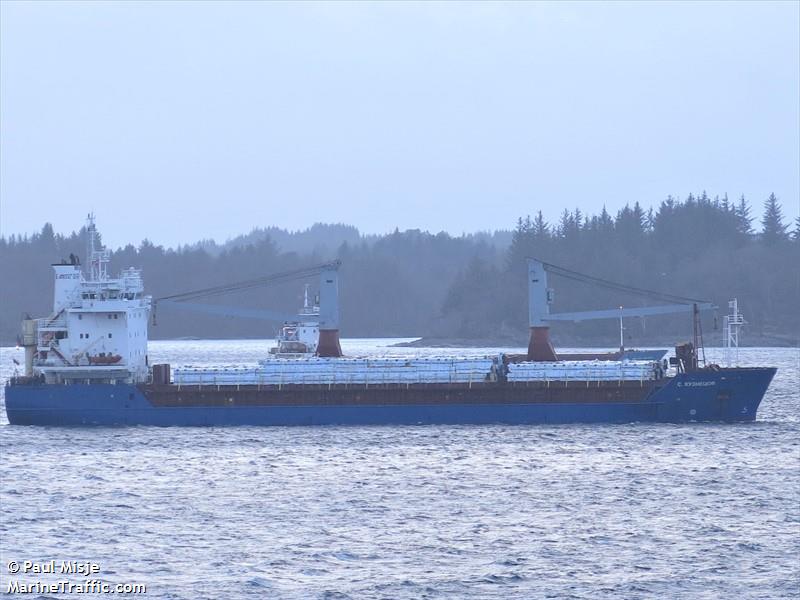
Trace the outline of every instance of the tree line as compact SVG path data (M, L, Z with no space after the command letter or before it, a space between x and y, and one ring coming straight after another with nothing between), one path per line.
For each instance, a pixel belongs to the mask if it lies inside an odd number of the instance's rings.
M547 224L540 211L534 216L519 219L503 264L499 265L476 259L459 274L449 292L443 309L462 317L456 328L463 334L490 336L493 331L513 335L527 320L525 279L526 257L534 257L576 271L628 285L714 302L721 309L702 320L713 341L721 340L720 325L729 299L736 297L746 314L751 339L755 337L762 343L797 343L800 323L800 219L795 221L792 232L784 221L781 206L774 194L765 199L760 231L756 233L751 208L744 197L733 203L727 196L711 198L705 193L681 201L670 196L657 207L644 210L638 202L620 209L614 217L604 209L597 215L587 216L579 210L564 210L557 224ZM548 282L555 290L554 313L649 304L638 297L553 277ZM625 326L633 343L666 338L656 332L688 331L687 316L666 316L647 319L633 319ZM577 343L592 343L601 338L613 346L618 334L618 322L590 322L556 325L563 339Z
M524 343L527 334L526 257L535 257L570 269L630 285L713 301L724 315L728 298L738 297L753 335L764 343L791 343L800 333L800 218L789 227L775 195L767 197L760 220L743 197L734 202L725 197L709 198L705 193L680 200L669 197L657 207L644 210L638 202L612 215L605 210L590 216L578 210L564 210L557 223L547 223L540 210L518 220L513 230L457 236L416 230L398 231L384 235L362 235L352 226L319 224L298 233L265 226L221 245L209 240L175 248L164 248L148 241L115 249L111 254L110 273L131 265L142 269L147 292L155 297L223 284L312 265L334 258L341 258L340 285L341 329L344 337L426 336L511 344ZM0 237L0 338L3 344L14 344L23 316L47 316L52 305L52 264L73 255L85 256L85 230L61 235L47 223L38 234ZM161 305L150 338L207 337L272 337L280 324L192 313ZM554 312L643 305L642 298L630 297L553 277L549 284L556 289ZM302 282L246 291L213 301L228 305L292 312L302 303ZM578 325L558 324L553 335L559 343L615 345L618 323L588 322ZM686 327L686 316L631 320L624 325L631 343L643 343L660 333ZM713 314L703 321L713 331Z

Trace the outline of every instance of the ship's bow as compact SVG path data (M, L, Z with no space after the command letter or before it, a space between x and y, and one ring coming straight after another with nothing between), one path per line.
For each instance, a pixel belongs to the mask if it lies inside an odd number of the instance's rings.
M755 421L757 411L777 370L773 367L764 367L762 368L746 368L724 369L720 370L719 388L717 396L722 421Z

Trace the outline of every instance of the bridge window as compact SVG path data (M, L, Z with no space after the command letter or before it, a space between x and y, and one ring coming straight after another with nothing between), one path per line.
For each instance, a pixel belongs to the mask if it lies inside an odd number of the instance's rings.
M108 333L108 338L112 338L112 333Z

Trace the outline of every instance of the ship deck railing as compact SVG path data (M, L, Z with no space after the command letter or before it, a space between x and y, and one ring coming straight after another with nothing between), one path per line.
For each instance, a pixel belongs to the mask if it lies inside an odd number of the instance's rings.
M147 384L155 388L173 387L178 391L245 391L249 390L262 391L282 391L305 390L309 391L334 390L407 389L439 389L443 391L474 389L494 389L501 387L516 389L530 389L553 388L563 389L592 387L596 388L643 387L658 384L659 380L603 380L584 382L551 379L534 381L516 382L498 382L492 381L449 383L406 383L358 384L350 383L304 384L300 383L290 384L226 383L183 384L179 383L163 384Z
M67 329L67 325L66 318L60 317L55 319L45 318L37 319L37 328L39 331L58 330L63 330Z

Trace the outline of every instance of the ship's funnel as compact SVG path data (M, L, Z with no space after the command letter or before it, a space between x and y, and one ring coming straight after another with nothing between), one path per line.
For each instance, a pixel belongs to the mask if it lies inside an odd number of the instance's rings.
M321 357L341 357L342 353L339 338L338 282L338 264L334 263L329 267L322 271L320 275L320 284L319 341L316 354Z
M75 299L75 295L80 287L81 279L81 273L80 266L75 264L53 264L55 279L53 310L53 314L57 313Z
M547 274L543 263L535 259L528 259L529 318L530 336L527 359L531 361L554 361L558 359L550 340L549 329L546 318L549 314L549 305L552 300L552 293L547 284Z

